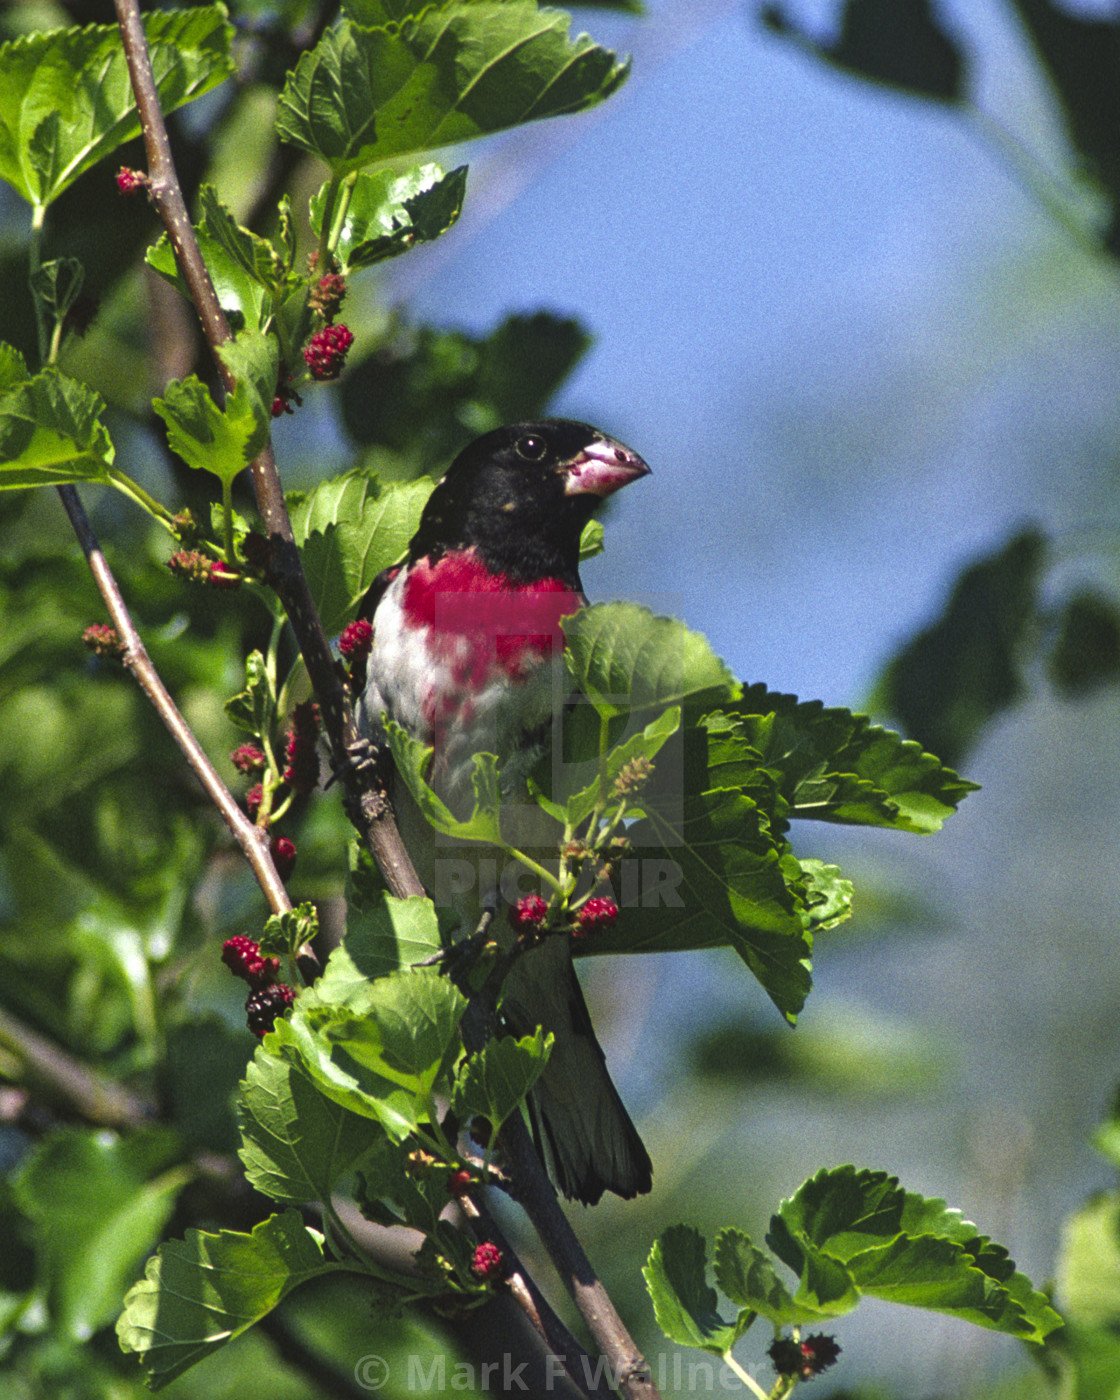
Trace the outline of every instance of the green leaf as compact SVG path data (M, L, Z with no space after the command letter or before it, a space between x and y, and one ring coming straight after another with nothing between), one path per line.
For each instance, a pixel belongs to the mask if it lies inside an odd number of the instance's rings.
M346 1267L324 1255L322 1236L306 1227L293 1209L262 1221L248 1234L225 1230L215 1234L189 1229L184 1240L165 1243L148 1263L145 1278L128 1291L116 1329L122 1350L140 1354L151 1389L159 1389L265 1316L299 1284Z
M115 451L100 418L105 404L98 394L50 366L35 377L13 385L0 398L0 490L81 482L108 482ZM14 377L17 363L9 354L5 368L6 378Z
M680 706L671 706L639 732L630 736L610 749L603 763L606 784L605 792L597 758L592 758L579 763L558 764L550 757L553 779L552 803L541 801L557 820L569 820L575 828L588 818L602 795L605 801L622 769L635 759L653 760L665 744L679 729L681 718ZM567 796L566 790L586 778L589 770L593 775L592 780ZM640 810L641 799L639 794L634 800L634 812ZM558 788L556 778L561 779L562 787Z
M260 651L252 651L246 659L246 688L229 699L224 708L228 719L240 729L256 737L269 736L276 721L277 703L274 680L264 656Z
M776 1327L797 1325L804 1319L787 1288L778 1277L768 1256L750 1241L749 1236L738 1230L726 1227L717 1234L714 1255L714 1271L717 1284L727 1298L750 1314L762 1316ZM740 1314L740 1335L745 1328Z
M295 1056L304 1072L335 1102L361 1116L377 1119L398 1142L428 1121L434 1086L458 1050L458 1024L466 1003L461 993L433 967L404 971L370 981L354 978L354 964L348 957L332 958L315 988L300 995L290 1017L280 1020L264 1045L270 1052Z
M856 1302L854 1291L951 1315L1037 1343L1062 1323L1046 1298L1016 1271L1005 1250L977 1232L976 1227L939 1201L903 1191L896 1178L884 1172L847 1166L819 1172L781 1205L766 1240L775 1253L803 1279L796 1298L833 1311L848 1311ZM841 1289L845 1278L850 1282L847 1293Z
M51 1312L65 1336L84 1341L115 1316L123 1290L170 1217L179 1194L194 1173L190 1167L174 1164L180 1148L176 1138L164 1130L143 1131L122 1140L82 1128L53 1133L26 1159L15 1180L15 1199L32 1224Z
M1094 1197L1064 1221L1055 1288L1056 1295L1068 1319L1082 1325L1115 1329L1120 1322L1120 1193L1111 1190Z
M347 893L347 932L342 944L331 956L332 978L342 979L349 977L355 982L371 980L416 964L438 952L442 945L435 910L430 900L422 897L399 899L380 890L372 900L355 901L352 882Z
M386 157L449 145L536 119L584 110L611 95L626 77L628 68L585 36L568 41L569 17L558 10L539 10L534 0L453 0L390 28L361 29L344 21L301 58L281 94L276 128L281 138L322 158L337 176Z
M40 263L31 280L32 289L50 313L55 322L62 322L80 295L84 282L85 272L82 264L77 258L67 257Z
M29 203L43 207L57 198L81 173L141 132L118 27L103 25L75 29L33 33L0 46L0 175ZM217 6L145 15L144 24L162 110L166 113L214 88L233 68L230 50L233 32L223 9Z
M328 1201L335 1186L369 1147L372 1130L368 1118L353 1114L322 1094L306 1077L286 1061L259 1047L241 1086L238 1114L243 1143L239 1152L249 1183L276 1201L287 1202Z
M266 920L259 943L261 953L266 956L296 957L304 944L316 937L319 931L318 910L312 902L303 902L299 906L271 916Z
M460 839L502 844L500 821L501 799L497 756L489 753L477 753L472 756L472 781L474 800L470 815L458 819L428 784L427 777L433 750L414 738L392 720L382 720L399 777L404 781L426 820L440 833Z
M258 279L255 273L245 267L242 258L229 251L223 241L210 235L203 226L195 228L201 254L214 284L220 305L232 324L247 328L267 328L275 313L275 298ZM165 235L147 250L146 259L149 266L177 289L185 299L190 300L189 288L179 269L170 243Z
M426 478L410 482L381 485L375 477L359 468L325 482L291 503L293 527L311 588L327 633L337 632L353 615L355 609L378 574L401 558L419 524L421 513L434 484Z
M676 1224L664 1231L654 1243L643 1272L658 1324L667 1337L678 1344L724 1355L734 1344L739 1334L736 1325L725 1322L718 1314L716 1292L706 1281L706 1251L704 1239L694 1228Z
M1025 692L1021 660L1038 618L1040 580L1046 552L1045 540L1037 530L1022 531L994 554L969 566L960 574L941 617L913 638L883 671L872 698L873 708L896 718L922 746L954 765L996 715L1013 705Z
M774 778L791 816L925 833L937 830L976 785L963 779L916 743L871 723L866 716L767 691L761 684L745 688L741 700L704 717L709 737L709 762L719 786L739 786L752 767L764 767Z
M332 245L344 273L367 267L403 253L419 243L435 240L453 226L461 212L466 186L467 166L460 166L446 174L438 164L424 164L401 174L385 169L357 173L340 225L332 231ZM320 238L327 202L335 186L328 181L310 201L310 220L315 237Z
M382 1136L374 1140L356 1173L355 1200L365 1217L387 1227L406 1225L431 1235L437 1228L440 1214L447 1208L450 1197L447 1188L448 1168L444 1166L427 1171L417 1165L415 1139L394 1142ZM444 1282L436 1277L426 1287L436 1294L445 1288ZM418 1279L409 1281L418 1285L417 1292L424 1287Z
M619 872L620 915L614 927L585 942L587 953L671 951L729 944L742 958L787 1020L795 1020L809 991L811 943L804 877L786 842L774 836L764 812L741 791L716 791L683 795L675 810L646 808L649 815L627 831L635 855L624 859Z
M201 381L195 376L169 382L163 398L153 400L152 408L167 424L169 446L192 468L209 471L227 485L261 452L269 437L272 401L278 372L278 348L275 341L254 330L242 332L220 352L228 366L238 377L234 390L227 395L224 407L220 410Z
M203 216L199 228L226 256L230 262L268 292L282 293L299 280L290 278L290 250L286 249L283 256L270 241L239 225L228 208L221 202L214 187L204 184L199 190L199 201Z
M618 602L588 606L562 622L566 638L566 657L573 683L604 716L629 715L685 702L700 704L734 699L740 688L723 661L715 655L706 639L677 620L659 616L635 604Z
M507 1037L488 1042L482 1050L466 1058L457 1072L452 1106L462 1122L476 1115L486 1118L496 1133L510 1114L520 1105L545 1068L554 1040L550 1032L547 1037L539 1026L534 1034L517 1040Z
M1 396L31 377L23 355L16 349L5 342L0 342L0 394Z

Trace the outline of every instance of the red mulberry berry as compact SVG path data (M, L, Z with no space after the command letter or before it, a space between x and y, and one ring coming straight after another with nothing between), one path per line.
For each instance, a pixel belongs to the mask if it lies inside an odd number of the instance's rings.
M211 562L207 579L208 583L213 587L227 590L239 588L243 580L243 576L223 561L216 560Z
M577 914L573 936L577 938L589 937L609 927L616 921L619 911L614 899L607 897L592 897L586 901Z
M353 664L366 658L370 651L373 639L373 629L371 623L364 619L357 619L345 627L339 638L338 645L341 655Z
M474 1179L471 1172L466 1167L450 1172L447 1181L447 1190L449 1195L458 1198L466 1194L474 1183Z
M500 1250L491 1242L484 1242L475 1247L470 1270L480 1281L493 1281L501 1277L504 1270L504 1261Z
M237 935L225 941L222 950L222 960L235 976L239 976L257 990L263 989L273 983L280 964L278 957L261 957L259 943L245 935Z
M233 750L230 755L230 760L233 766L238 772L245 774L262 771L267 761L264 753L257 745L246 743Z
M518 933L524 933L542 927L548 914L548 905L541 895L529 895L518 900L517 905L509 907L508 916L512 928Z
M331 380L338 377L354 338L353 334L345 324L337 323L322 328L313 335L304 349L303 355L313 378L320 381Z
M295 996L293 989L285 984L275 984L252 993L246 1002L247 1028L260 1038L266 1035L273 1027L277 1018L282 1015L293 1003Z
M147 186L149 182L147 175L140 171L126 167L122 167L117 171L116 180L118 190L121 194L130 195Z
M287 883L293 872L297 854L295 845L288 837L280 836L272 839L270 843L270 851L275 868L283 883Z

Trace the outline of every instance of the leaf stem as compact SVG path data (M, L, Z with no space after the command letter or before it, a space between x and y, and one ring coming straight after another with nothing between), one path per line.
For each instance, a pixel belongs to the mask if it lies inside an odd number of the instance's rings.
M172 535L176 535L172 513L159 501L151 495L125 472L116 466L109 466L108 471L109 483L145 511Z
M722 1358L724 1362L753 1394L757 1400L775 1400L773 1393L769 1395L750 1374L735 1359L730 1350L724 1353Z
M47 332L42 298L36 288L36 278L41 266L42 256L42 239L45 222L47 205L35 204L32 209L31 223L28 252L28 279L35 313L40 366L50 363Z

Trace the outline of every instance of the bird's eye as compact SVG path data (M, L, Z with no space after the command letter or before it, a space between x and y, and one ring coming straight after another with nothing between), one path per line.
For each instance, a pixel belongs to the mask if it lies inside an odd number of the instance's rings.
M546 453L546 444L543 438L535 435L524 435L516 440L515 449L518 455L526 461L540 461Z

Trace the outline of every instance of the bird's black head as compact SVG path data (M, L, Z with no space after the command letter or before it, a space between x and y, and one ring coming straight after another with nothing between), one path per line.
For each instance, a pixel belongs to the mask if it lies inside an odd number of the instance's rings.
M602 499L649 471L648 466L629 448L584 423L561 419L542 419L503 427L479 437L456 458L429 498L410 548L410 560L439 556L449 550L473 547L488 567L520 583L555 577L578 589L579 542L582 531Z

